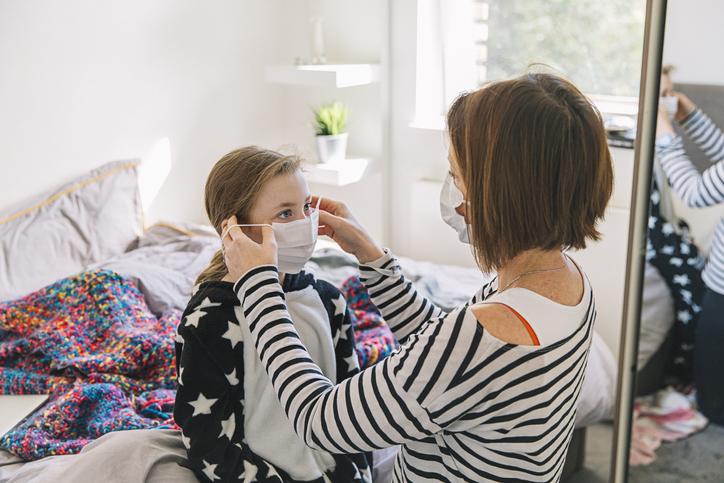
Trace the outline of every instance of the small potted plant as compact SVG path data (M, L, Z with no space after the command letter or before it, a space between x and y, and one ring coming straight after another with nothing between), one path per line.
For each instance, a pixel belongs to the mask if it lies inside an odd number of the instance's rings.
M324 104L313 110L315 118L315 126L317 146L320 162L325 163L345 160L346 156L346 152L348 133L345 131L348 118L348 105L338 102L334 102L330 104Z

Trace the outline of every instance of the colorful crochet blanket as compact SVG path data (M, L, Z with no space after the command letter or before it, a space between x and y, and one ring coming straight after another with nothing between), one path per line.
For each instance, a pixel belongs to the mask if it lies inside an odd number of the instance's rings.
M142 295L132 283L114 272L94 270L63 280L22 298L0 304L0 394L50 394L49 402L0 440L1 447L23 458L31 460L51 455L77 453L84 445L108 432L123 429L174 427L172 412L175 395L174 334L182 313L170 310L157 319L148 309Z
M345 280L340 288L346 299L355 331L356 347L360 368L364 369L387 357L392 351L398 349L399 345L389 328L381 316L377 308L373 305L366 289L360 281L358 276L354 275Z
M172 310L157 318L149 311L143 296L129 280L113 272L102 270L93 270L65 279L22 298L0 304L0 394L50 394L49 401L17 427L0 439L0 447L25 459L32 460L54 455L77 453L87 444L110 431L147 428L177 428L172 418L176 384L174 352L175 330L180 321L181 311ZM365 368L384 358L399 346L356 275L346 280L341 288L347 300L355 331L360 367Z

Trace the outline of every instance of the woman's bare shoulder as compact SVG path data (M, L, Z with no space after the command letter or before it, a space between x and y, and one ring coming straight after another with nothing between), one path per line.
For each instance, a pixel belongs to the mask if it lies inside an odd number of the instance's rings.
M519 345L535 345L533 340L526 327L509 307L505 305L497 303L473 304L470 309L480 325L494 337L504 342Z

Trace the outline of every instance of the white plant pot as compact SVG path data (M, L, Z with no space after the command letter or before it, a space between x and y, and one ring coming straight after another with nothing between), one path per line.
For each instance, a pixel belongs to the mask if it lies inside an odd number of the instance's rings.
M317 135L316 138L318 153L320 162L327 163L339 161L343 161L346 157L346 152L348 136L348 132L336 135Z

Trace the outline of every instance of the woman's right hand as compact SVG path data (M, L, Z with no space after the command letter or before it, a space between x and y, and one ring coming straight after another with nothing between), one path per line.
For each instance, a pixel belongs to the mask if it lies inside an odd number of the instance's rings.
M382 257L385 253L348 209L344 203L322 198L319 207L319 235L325 235L331 238L345 251L355 256L361 264L368 263ZM314 196L311 204L316 205L318 197Z

